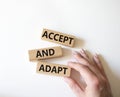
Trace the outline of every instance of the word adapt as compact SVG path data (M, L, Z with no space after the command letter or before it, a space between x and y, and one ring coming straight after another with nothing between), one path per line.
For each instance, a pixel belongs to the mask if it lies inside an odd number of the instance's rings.
M60 33L62 32L58 32L51 30L47 29L43 29L43 30L42 34L41 39L44 40L52 42L61 44L67 46L73 47L74 45L74 40L75 42L74 36L66 34Z
M71 68L67 66L63 65L54 64L50 63L42 62L39 61L37 65L36 72L38 73L51 75L60 76L70 76Z
M29 60L32 61L40 59L46 59L55 57L59 57L62 56L62 48L60 46L56 46L56 47L47 48L37 49L33 50L29 50Z

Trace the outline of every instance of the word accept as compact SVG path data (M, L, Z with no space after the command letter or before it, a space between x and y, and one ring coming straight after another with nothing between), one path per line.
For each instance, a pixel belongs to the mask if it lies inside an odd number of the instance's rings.
M75 41L74 36L66 34L64 34L60 32L52 31L54 30L43 29L43 33L42 34L41 39L44 40L52 42L61 44L67 46L73 47L74 43L74 39Z
M46 74L60 76L70 76L71 68L67 66L63 65L54 64L50 63L42 62L38 62L36 71L37 73Z

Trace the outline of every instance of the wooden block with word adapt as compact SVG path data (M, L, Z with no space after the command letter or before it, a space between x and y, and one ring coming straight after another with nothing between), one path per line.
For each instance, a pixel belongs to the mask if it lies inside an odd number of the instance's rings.
M34 61L40 59L46 59L51 58L58 57L62 56L62 48L60 46L56 46L56 47L42 48L41 49L29 50L29 59L30 61Z
M43 29L43 30L42 34L41 39L44 40L52 42L61 44L67 46L73 47L74 45L75 37L71 35L66 34L59 32L47 29Z
M51 75L60 76L70 76L71 68L65 65L61 65L57 64L48 63L40 61L39 61L37 65L36 72L38 73Z

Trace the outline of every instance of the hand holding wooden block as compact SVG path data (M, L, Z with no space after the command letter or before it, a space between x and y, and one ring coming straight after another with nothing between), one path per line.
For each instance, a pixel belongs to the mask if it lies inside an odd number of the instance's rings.
M51 47L47 48L37 49L33 50L29 50L29 60L32 61L40 59L46 59L51 58L58 57L62 56L62 48L59 46L55 46L57 47L53 47L49 48Z
M71 35L66 34L59 32L58 32L51 30L47 29L43 29L43 30L42 34L41 39L52 42L61 44L67 46L73 47L75 39L74 40L75 37Z
M43 62L38 62L36 70L37 73L47 74L50 75L63 76L70 76L71 68L67 66L63 65L55 64Z

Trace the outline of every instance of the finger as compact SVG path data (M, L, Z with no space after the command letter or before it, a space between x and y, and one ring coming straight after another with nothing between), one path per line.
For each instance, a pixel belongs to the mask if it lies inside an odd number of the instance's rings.
M103 75L106 76L104 69L100 60L98 54L95 54L93 58L94 61L97 66Z
M83 57L77 52L74 52L74 55L73 55L79 63L83 65L88 66L90 70L94 72L96 75L99 74L98 71L98 69L96 69L96 66L92 64L92 61L91 63ZM83 52L83 51L82 50L82 52Z
M91 62L91 63L87 61L84 57L80 57L82 56L78 54L80 53L76 52L75 51L74 56L76 59L76 61L77 59L79 63L87 67L88 67L89 70L95 74L95 76L99 78L100 80L101 78L104 79L104 77L100 71L97 67L96 65Z
M100 60L98 56L98 54L95 54L93 58L95 62L99 68L99 69L103 70L103 68Z
M79 72L85 81L87 85L93 84L92 83L92 82L95 78L96 80L96 76L88 67L88 66L80 64L73 62L69 62L68 65L69 66Z
M81 49L80 52L81 56L87 60L90 61L89 57L85 50L83 49Z
M76 60L81 64L86 65L88 66L89 64L89 62L80 55L81 54L77 52L73 52L73 55Z
M75 82L76 81L69 77L64 77L65 82L66 82L76 95L78 95L82 93L83 91L79 85Z

